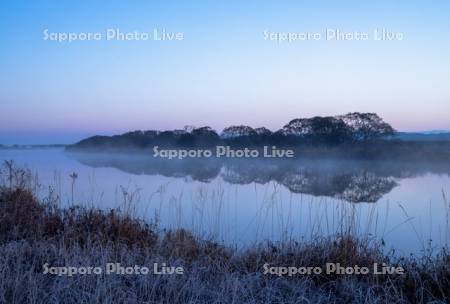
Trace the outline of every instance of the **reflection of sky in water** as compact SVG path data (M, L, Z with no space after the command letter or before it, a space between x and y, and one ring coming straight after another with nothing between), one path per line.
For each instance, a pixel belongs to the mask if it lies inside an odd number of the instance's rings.
M350 225L361 234L371 233L384 238L388 246L405 253L416 252L421 249L421 244L431 238L434 245L443 244L448 236L449 230L446 226L446 211L442 191L450 193L450 177L446 174L426 173L426 170L419 170L420 174L403 173L394 178L398 185L385 193L377 203L351 203L338 199L321 195L314 196L306 193L292 193L285 186L273 181L267 183L229 184L221 176L208 183L199 182L186 177L179 178L156 175L134 174L108 167L92 168L68 157L60 150L0 150L0 160L13 159L20 165L25 165L37 173L41 184L41 194L47 193L50 184L62 198L63 204L70 204L71 199L69 174L76 171L79 175L75 187L75 201L103 208L123 206L122 186L130 193L135 193L134 213L138 216L152 219L158 213L161 225L168 228L187 227L206 237L214 237L227 243L247 244L259 240L278 240L283 237L307 238L313 234L330 235L344 222L346 226Z

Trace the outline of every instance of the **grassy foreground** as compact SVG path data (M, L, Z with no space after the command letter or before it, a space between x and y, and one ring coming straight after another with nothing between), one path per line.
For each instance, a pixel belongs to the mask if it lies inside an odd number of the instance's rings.
M51 198L41 201L37 200L27 183L27 172L10 166L2 171L0 190L0 303L348 303L413 303L440 302L445 303L450 301L450 256L446 249L437 254L416 258L399 258L384 255L377 243L357 239L349 235L338 235L333 238L319 238L307 243L288 242L281 244L260 244L243 251L237 251L206 240L199 240L189 232L184 230L160 232L156 226L144 223L117 211L104 211L81 208L60 209ZM151 267L155 263L165 263L171 266L182 266L186 271L181 275L124 275L114 274L61 276L43 273L43 265L47 263L52 266L89 266L104 265L110 262L120 263L125 266L144 265ZM324 267L327 262L339 263L345 266L357 265L372 268L374 263L386 263L392 266L402 266L405 270L405 275L309 275L283 276L264 274L264 265L305 267L312 266Z

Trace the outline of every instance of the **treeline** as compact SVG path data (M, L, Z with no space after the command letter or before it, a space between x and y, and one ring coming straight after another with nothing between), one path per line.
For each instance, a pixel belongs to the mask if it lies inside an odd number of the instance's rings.
M162 131L153 130L128 132L120 135L108 136L96 136L90 137L68 147L68 149L113 149L130 148L143 149L155 146L172 147L207 147L219 145L244 146L248 147L265 145L294 146L305 144L320 145L335 145L364 142L388 138L395 134L395 130L375 113L350 113L342 116L304 118L294 119L277 131L273 132L264 127L254 128L243 125L226 127L220 134L209 127L186 127L182 130Z

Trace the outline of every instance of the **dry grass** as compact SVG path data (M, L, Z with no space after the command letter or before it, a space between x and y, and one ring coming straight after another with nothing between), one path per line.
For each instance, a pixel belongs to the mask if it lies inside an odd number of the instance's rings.
M7 182L0 186L0 299L0 303L401 303L450 302L450 256L446 250L418 259L386 256L376 242L357 239L348 234L337 236L333 238L318 238L307 243L287 242L280 244L260 244L243 251L237 251L206 240L200 240L187 230L161 232L153 225L139 221L117 211L104 211L80 208L60 209L49 199L44 203L37 200L32 191L20 177L27 178L27 174L18 174L19 180L4 178ZM184 267L185 275L77 275L72 277L43 274L43 264L48 263L53 266L89 266L104 265L109 262L116 262L126 265L137 265L152 266L154 262ZM386 263L406 268L406 275L319 275L284 277L263 274L263 265L268 262L271 266L324 267L327 262L340 263L345 266L355 265L372 267L373 263Z

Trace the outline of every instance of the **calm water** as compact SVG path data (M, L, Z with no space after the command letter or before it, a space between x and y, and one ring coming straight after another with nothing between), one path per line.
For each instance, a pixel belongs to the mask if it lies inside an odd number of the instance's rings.
M210 237L224 243L245 246L261 240L279 241L286 238L307 239L314 235L330 235L345 228L365 236L383 238L388 248L404 254L420 252L432 240L432 246L442 246L448 244L450 239L449 216L449 198L445 204L445 195L450 193L450 164L424 164L322 160L289 160L276 162L267 160L226 161L208 160L158 161L143 155L79 154L67 153L60 149L33 149L29 150L0 150L0 161L11 159L21 166L27 166L37 177L41 197L47 195L50 188L60 197L62 205L80 204L104 208L120 208L148 220L158 219L162 228L188 228L204 237ZM75 172L79 175L74 184L73 203L70 173Z

